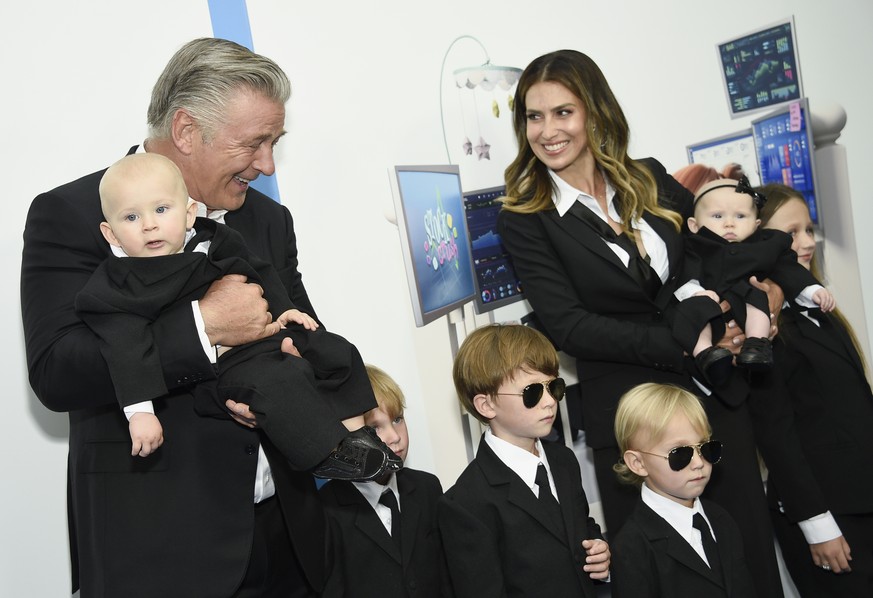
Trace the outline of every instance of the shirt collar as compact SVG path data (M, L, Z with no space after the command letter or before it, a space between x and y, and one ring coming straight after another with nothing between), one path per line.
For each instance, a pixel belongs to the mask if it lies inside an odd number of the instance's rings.
M392 473L386 485L380 484L374 481L366 482L352 482L353 484L372 507L375 510L381 496L386 488L390 488L394 494L399 508L400 502L399 492L397 482L396 473Z
M540 463L544 464L551 479L551 471L541 441L537 438L535 446L537 456L494 435L489 426L485 432L485 441L499 459L521 478L529 488L534 489L537 468Z
M644 483L641 489L641 497L643 502L670 524L674 529L690 541L694 533L693 518L696 513L701 513L711 527L709 520L704 511L700 500L696 497L691 508L685 506L653 491Z
M606 219L596 199L590 195L577 189L565 181L553 170L549 169L549 174L556 188L556 192L553 198L557 212L562 218L569 210L577 199L605 221ZM608 179L604 174L604 179L606 183L606 194L609 214L615 222L620 222L621 219L614 205L615 190Z

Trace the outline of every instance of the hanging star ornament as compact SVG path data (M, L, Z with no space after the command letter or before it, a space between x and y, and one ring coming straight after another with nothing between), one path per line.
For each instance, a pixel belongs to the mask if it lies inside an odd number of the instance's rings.
M490 145L486 143L484 139L480 136L479 144L473 148L477 151L478 160L486 159L490 160Z
M465 137L465 140L462 147L463 147L464 153L466 155L472 155L472 142L468 139L470 138Z

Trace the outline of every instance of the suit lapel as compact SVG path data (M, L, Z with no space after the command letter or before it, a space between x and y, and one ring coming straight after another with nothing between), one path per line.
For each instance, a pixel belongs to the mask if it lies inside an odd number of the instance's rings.
M821 330L802 313L793 313L798 329L807 341L815 343L835 353L850 362L856 370L863 371L863 367L851 341L842 326L835 324L829 315L823 315L820 320Z
M735 548L732 544L730 535L727 530L726 521L720 512L713 509L708 509L707 515L711 523L717 542L719 558L724 578L723 583L728 595L731 595L732 587L732 580L734 575L732 554L734 554Z
M343 484L338 484L335 488L335 494L340 505L356 507L355 526L367 537L397 562L401 564L401 554L393 540L373 508L351 482Z
M401 538L402 562L411 563L422 513L417 501L414 496L418 489L413 478L407 476L402 469L397 475L397 480L400 497L400 507L402 515Z

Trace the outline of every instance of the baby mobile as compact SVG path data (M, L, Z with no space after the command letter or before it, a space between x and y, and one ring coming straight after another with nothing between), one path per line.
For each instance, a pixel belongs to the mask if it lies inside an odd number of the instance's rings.
M450 51L457 42L463 39L473 40L481 47L486 59L485 63L479 66L459 68L453 71L464 134L464 139L460 145L465 156L472 156L474 152L478 160L490 160L491 145L482 136L481 116L489 113L479 111L480 94L490 94L491 105L490 116L500 118L501 112L499 98L505 96L510 115L512 113L513 97L509 92L520 76L522 68L492 65L487 52L481 42L473 36L464 35L455 39L450 45L443 59L443 70ZM478 142L475 146L470 138L467 116L471 111L474 115L475 125L474 137L478 138ZM451 159L443 120L442 127L447 156ZM440 96L441 118L443 113L442 98L443 83L441 70L440 85ZM465 97L471 97L472 100L465 102ZM472 107L468 106L471 101Z

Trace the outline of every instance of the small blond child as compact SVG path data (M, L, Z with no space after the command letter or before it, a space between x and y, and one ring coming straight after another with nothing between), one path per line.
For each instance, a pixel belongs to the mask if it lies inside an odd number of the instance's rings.
M681 598L752 597L756 595L744 555L739 531L733 519L717 505L700 498L711 476L712 468L721 459L722 444L711 437L711 429L700 401L691 393L677 386L649 383L632 388L620 399L615 420L615 434L623 460L613 467L620 480L640 486L640 500L632 514L613 541L612 598Z
M721 179L702 185L695 198L694 215L686 222L691 233L686 240L686 254L683 276L687 282L675 292L682 303L679 308L680 322L699 322L700 316L684 317L698 312L687 299L694 297L708 297L716 302L728 301L734 318L745 333L746 339L736 360L736 365L751 370L768 370L773 364L772 346L769 339L771 323L767 294L750 283L752 276L759 281L769 279L779 285L788 300L808 308L817 307L826 312L835 309L835 298L804 268L798 264L796 254L791 250L792 238L783 232L770 229L759 229L758 211L767 199L749 186L747 178L743 177L739 180ZM713 345L713 338L720 338L723 324L720 312L716 311L717 316L704 325L693 323L691 331L677 329L677 339L695 359L697 366L708 384L718 387L727 383L733 358L729 350Z
M374 596L397 598L415 595L425 598L439 598L447 594L444 590L445 578L441 543L436 525L437 503L442 494L442 488L436 476L426 472L405 467L371 482L330 481L321 488L319 494L325 508L331 533L334 567L329 573L322 596L326 598L368 598ZM374 429L383 442L405 462L408 453L409 437L405 417L405 397L398 384L384 370L372 365L366 365L367 373L379 406L364 415L366 424Z
M494 324L476 329L465 339L456 356L452 371L460 405L487 428L479 443L477 454L440 503L439 520L452 588L457 598L499 595L530 596L594 596L594 582L609 577L610 552L597 524L589 515L589 505L582 484L580 468L574 452L562 444L540 441L550 433L566 389L563 379L558 376L558 356L551 342L541 333L527 326Z

